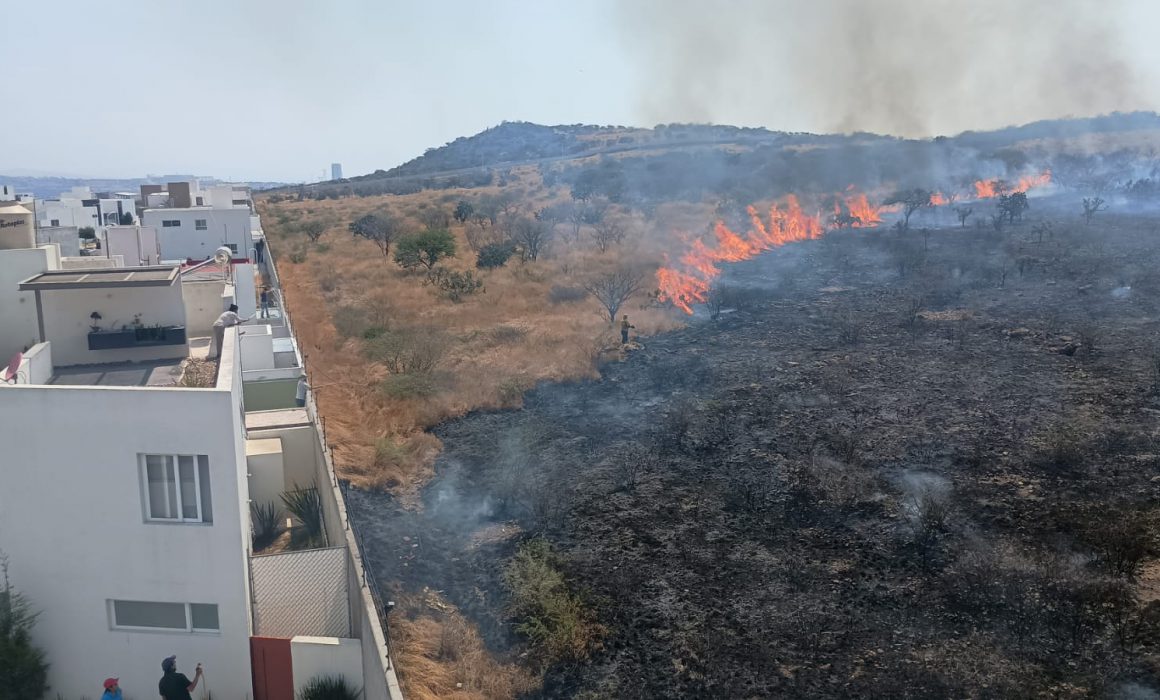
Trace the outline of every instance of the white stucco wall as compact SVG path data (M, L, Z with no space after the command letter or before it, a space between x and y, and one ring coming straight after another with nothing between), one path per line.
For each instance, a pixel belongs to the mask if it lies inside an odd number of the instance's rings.
M249 656L250 613L246 563L248 522L240 508L246 497L239 401L229 389L235 384L234 351L227 345L218 389L173 389L18 386L0 387L0 424L15 435L39 436L43 439L5 440L0 473L0 547L9 557L11 581L41 614L33 631L34 642L47 652L52 697L95 697L94 686L107 676L119 676L127 697L155 698L161 658L177 653L180 668L191 675L195 662L203 661L215 698L251 698L252 692ZM143 453L204 454L210 459L213 524L157 524L144 521L138 458ZM220 633L112 631L107 605L108 600L130 600L211 603L218 606ZM45 428L48 416L56 428Z
M222 296L224 283L220 280L191 281L182 282L183 296L186 312L186 326L194 336L203 336L211 334L212 325L228 306L224 302Z
M18 290L19 283L39 273L60 268L59 248L50 245L38 248L7 250L0 250L0 365L5 365L12 355L37 342L39 338L34 292L22 292Z
M124 325L131 325L137 313L144 325L186 325L182 285L177 283L167 287L132 287L41 291L46 340L53 342L53 355L58 366L112 362L149 360L188 356L188 331L186 344L98 350L88 350L88 335L92 322L89 317L93 311L99 312L103 319L97 323L104 329L119 328Z
M41 227L36 230L36 241L38 246L56 243L60 248L62 256L75 257L80 255L80 240L78 227L69 225L63 225L58 227Z
M253 504L262 505L273 503L280 509L284 508L280 496L289 489L285 486L283 454L281 440L276 438L248 439L246 443L249 498Z
M109 256L122 255L129 266L150 265L158 265L160 260L160 246L155 228L146 226L110 226L105 231L104 255Z
M296 695L301 692L305 684L315 677L325 675L345 677L355 688L363 687L362 648L360 640L332 637L296 636L291 639L291 657L295 690Z
M238 313L245 318L255 317L258 309L255 274L255 265L251 264L241 263L233 265L233 270L236 302L239 307Z
M237 245L236 257L247 257L250 246L250 214L247 208L220 209L205 207L182 209L146 209L142 216L142 225L157 228L162 260L183 259L203 260L212 257L217 248L227 243ZM165 220L178 220L182 224L178 227L166 227L161 223ZM206 219L206 230L196 230L197 219Z
M265 370L274 368L273 336L269 325L248 325L243 327L240 335L242 371Z
M290 427L248 432L251 439L280 438L283 478L282 491L292 490L295 486L306 486L312 483L326 483L325 470L318 445L318 437L313 425ZM326 513L324 507L324 514L328 519L327 525L329 530L333 519L333 531L340 534L342 526L338 519ZM332 541L340 541L341 538L333 537Z

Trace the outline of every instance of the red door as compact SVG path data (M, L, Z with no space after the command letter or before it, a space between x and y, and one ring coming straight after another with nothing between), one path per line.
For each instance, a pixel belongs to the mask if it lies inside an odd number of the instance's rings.
M263 637L251 637L251 656L254 700L294 700L294 690L290 639Z

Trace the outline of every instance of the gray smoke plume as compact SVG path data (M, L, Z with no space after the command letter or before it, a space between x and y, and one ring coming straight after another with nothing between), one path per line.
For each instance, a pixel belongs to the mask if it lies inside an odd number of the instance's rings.
M909 136L928 136L1050 118L1154 107L1155 89L1146 79L1151 62L1132 58L1123 34L1132 17L1153 12L1133 0L1021 0L1014 2L991 0L738 0L714 3L697 0L645 0L621 4L624 41L640 61L639 116L643 124L677 121L724 122L791 130L830 131L871 131Z

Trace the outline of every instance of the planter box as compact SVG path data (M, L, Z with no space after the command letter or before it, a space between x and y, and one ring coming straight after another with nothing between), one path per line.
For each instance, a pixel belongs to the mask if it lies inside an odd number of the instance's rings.
M117 330L89 332L88 337L88 350L96 350L173 345L182 345L186 343L186 329L182 326L173 326L158 328L132 328Z

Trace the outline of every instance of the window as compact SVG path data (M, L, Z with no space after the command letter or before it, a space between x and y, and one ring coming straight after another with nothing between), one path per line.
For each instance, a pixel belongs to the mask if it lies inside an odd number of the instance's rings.
M191 522L212 523L211 494L207 456L149 454L141 456L141 474L144 499L145 519L152 522Z
M162 227L181 227L181 221L179 220L162 220Z
M59 219L52 219L50 222L50 226L55 227L56 227L60 226L60 222Z
M111 628L116 629L152 631L193 632L220 632L217 604L108 600Z
M238 252L238 246L239 245L230 243L223 244L230 249L232 253L236 255Z
M195 198L195 202L196 206L203 206L204 202L203 197L199 196Z
M207 219L195 219L195 230L207 230L208 226L207 225Z

